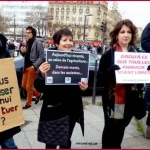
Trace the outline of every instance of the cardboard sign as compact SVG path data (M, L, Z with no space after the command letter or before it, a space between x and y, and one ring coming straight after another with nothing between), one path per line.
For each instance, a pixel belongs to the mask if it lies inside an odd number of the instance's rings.
M70 84L75 85L82 81L88 82L89 68L89 53L73 52L67 52L56 50L47 50L46 53L46 60L51 66L50 70L47 72L46 77L45 84L49 85L64 84Z
M19 126L25 123L24 118L21 102L21 100L19 92L18 84L16 75L15 66L12 58L8 58L4 59L0 59L0 132L14 127Z
M145 53L127 52L115 52L115 64L120 65L118 66L122 69L115 71L116 75L116 82L119 83L150 83L150 71L147 70L147 68L150 64L150 55L149 53Z

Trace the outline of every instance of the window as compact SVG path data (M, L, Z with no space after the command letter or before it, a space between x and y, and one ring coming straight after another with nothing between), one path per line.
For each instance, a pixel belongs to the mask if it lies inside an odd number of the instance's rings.
M72 18L72 21L76 21L76 17L74 15Z
M66 15L66 20L69 20L69 14Z
M56 17L60 16L59 15L58 11L57 13L56 11Z
M65 19L64 18L64 12L61 12L61 20Z
M83 7L81 5L79 8L79 13L81 14L83 11Z
M97 15L100 15L101 11L100 6L97 10Z
M72 27L72 34L75 35L75 31Z
M82 16L79 16L79 22L83 21L82 20Z
M81 28L78 28L78 32L76 33L81 34Z
M69 25L69 21L66 21L66 25L68 26Z
M61 11L64 11L64 6L62 6Z
M91 12L90 11L89 6L86 7L86 12L87 14Z
M50 11L53 11L55 9L52 7L51 6Z
M75 26L75 21L73 21L72 24L72 26Z
M66 11L69 12L70 10L69 6L67 6Z
M76 11L76 6L73 6L73 9L71 10Z
M56 11L59 11L59 7L58 8L57 6Z

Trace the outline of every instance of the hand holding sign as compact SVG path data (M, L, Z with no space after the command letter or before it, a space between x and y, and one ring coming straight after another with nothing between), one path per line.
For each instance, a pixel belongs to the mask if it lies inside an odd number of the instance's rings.
M81 81L83 82L79 82L79 86L81 90L85 90L89 87L88 86L87 82Z
M110 66L110 71L120 70L121 69L118 65L114 64Z
M51 66L50 65L48 62L45 62L41 64L39 68L39 69L44 77L45 73L47 73L50 69Z
M150 69L150 64L147 68L148 72Z

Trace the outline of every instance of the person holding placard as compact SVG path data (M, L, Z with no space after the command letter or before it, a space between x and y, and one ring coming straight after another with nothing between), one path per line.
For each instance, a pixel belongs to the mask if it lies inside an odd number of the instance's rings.
M110 42L110 46L109 50L105 52L102 56L99 64L99 68L97 74L97 82L99 82L103 83L104 87L105 87L102 98L105 122L102 137L102 148L121 148L121 144L124 136L124 132L126 128L130 122L133 116L134 116L139 119L140 119L145 116L145 111L144 109L142 114L141 112L142 106L137 107L137 101L139 98L139 94L143 94L142 93L143 84L120 84L116 83L116 81L115 70L119 70L121 69L118 65L114 64L114 58L115 52L138 52L135 45L137 30L136 26L133 24L131 20L127 19L118 22L110 34L111 41Z
M51 65L47 62L45 62L41 64L39 68L41 77L40 75L33 85L41 92L43 92L43 105L41 110L39 123L38 128L38 141L42 142L46 144L46 148L55 148L60 145L60 148L71 148L71 136L76 122L80 123L82 130L83 135L84 133L84 119L83 106L81 92L87 89L88 87L87 83L84 81L79 82L75 85L47 85L43 84L45 83L44 77L46 73L51 69ZM59 29L53 36L53 40L56 47L55 50L62 51L71 52L73 48L73 36L72 32L68 29Z
M17 149L17 147L14 141L13 136L22 130L20 128L19 126L16 127L14 127L10 129L0 132L0 144L1 148L6 149ZM7 41L6 37L2 34L0 34L0 59L9 58L11 57L10 53L6 50L6 45Z
M148 23L145 27L142 33L141 38L141 45L145 52L150 53L150 23ZM144 96L147 104L147 108L148 114L146 122L147 125L150 126L150 83L146 83L145 88L145 94ZM147 69L148 70L150 70L150 64Z

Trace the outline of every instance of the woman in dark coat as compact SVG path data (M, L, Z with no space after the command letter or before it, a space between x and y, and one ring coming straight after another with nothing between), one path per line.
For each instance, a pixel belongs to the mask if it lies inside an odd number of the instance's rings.
M106 149L115 148L121 148L121 144L123 139L125 129L130 122L133 116L138 117L136 118L141 119L145 114L145 108L141 114L142 105L139 109L136 104L140 93L141 94L142 94L142 90L143 84L116 84L115 70L119 70L120 68L118 65L114 64L114 53L115 51L122 52L137 52L137 48L136 50L135 45L136 35L137 29L131 21L127 19L118 22L111 33L110 34L111 39L110 44L110 49L103 54L100 61L99 68L97 76L97 82L102 82L104 85L105 89L102 97L104 114L105 123L103 131L102 140L102 148L108 148Z
M148 53L150 53L150 23L148 23L143 30L141 37L141 45L144 51ZM150 83L146 83L145 86L145 94L144 96L146 101L148 114L146 122L147 125L150 126ZM150 64L147 69L148 70L150 70Z
M82 90L87 90L88 86L86 82L81 82L80 81L78 85L44 85L45 81L39 78L35 81L35 88L41 92L43 92L43 105L41 111L38 129L38 141L45 143L46 143L46 148L56 148L58 144L61 148L71 148L71 136L76 122L79 122L81 126L83 134L84 134L84 128L83 107L81 93ZM54 44L55 44L58 50L63 51L72 51L73 45L73 36L70 30L66 29L61 29L56 32L53 37ZM44 77L45 73L52 67L47 62L43 62L39 68L39 69L43 77Z
M16 127L12 128L2 132L0 132L0 143L1 147L5 149L10 148L18 149L17 148L17 147L14 141L13 136L14 135L21 131L20 127ZM7 58L11 57L10 53L6 50L6 45L7 41L6 37L2 34L0 34L0 59Z

